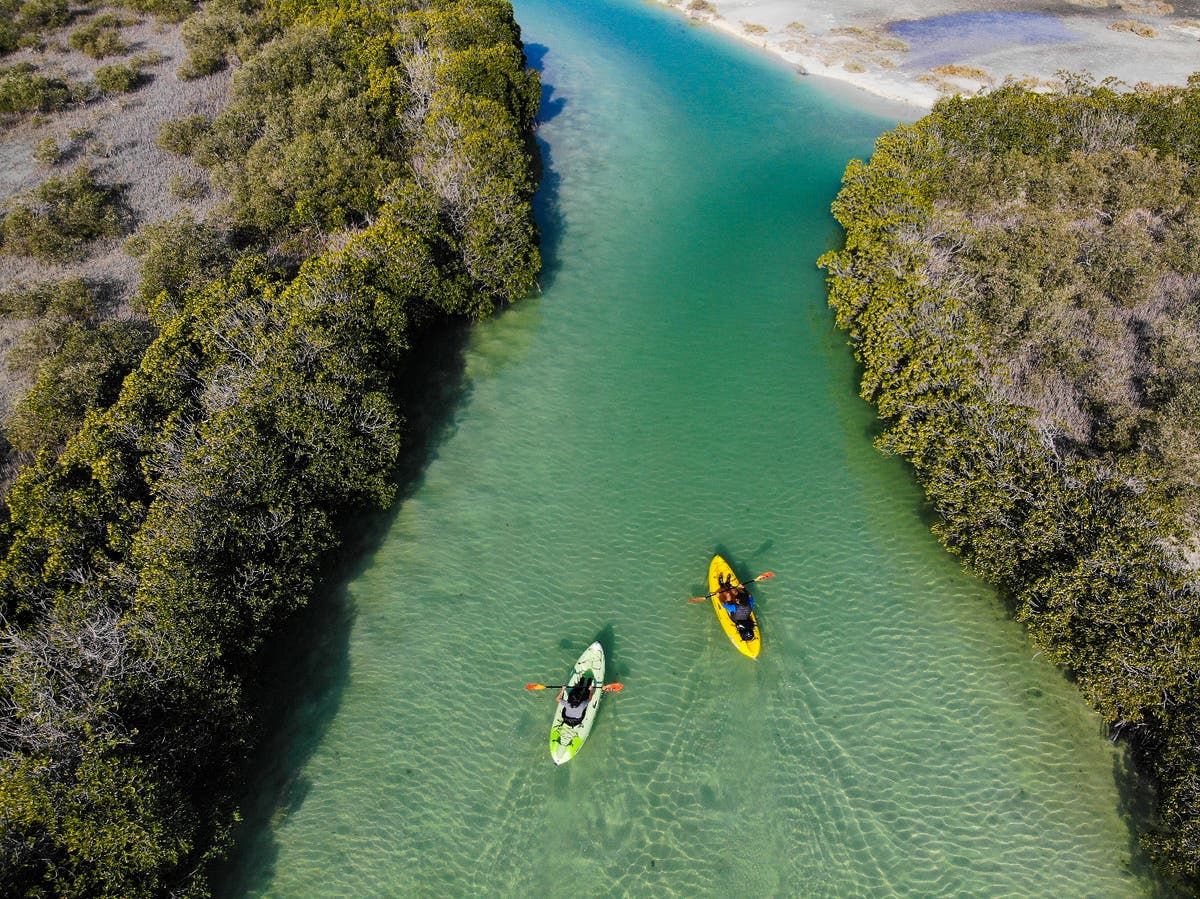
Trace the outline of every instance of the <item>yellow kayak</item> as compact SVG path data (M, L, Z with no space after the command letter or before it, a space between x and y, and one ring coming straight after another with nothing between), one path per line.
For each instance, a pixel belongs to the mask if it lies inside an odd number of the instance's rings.
M708 576L708 590L713 593L712 602L718 619L724 631L740 652L752 658L757 658L761 648L761 634L755 614L752 609L750 620L753 625L753 638L749 640L743 638L736 625L720 601L716 593L720 588L718 578L727 575L731 576L730 584L737 585L741 583L725 560L716 554L711 561Z

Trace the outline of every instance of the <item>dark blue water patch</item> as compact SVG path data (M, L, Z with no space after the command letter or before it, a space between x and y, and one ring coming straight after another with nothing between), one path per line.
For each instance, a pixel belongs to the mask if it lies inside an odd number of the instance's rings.
M1005 48L1070 42L1080 39L1081 35L1069 28L1056 16L1041 13L992 11L957 13L921 19L893 22L888 27L890 32L907 43L910 47L904 63L904 68L923 69L957 62Z

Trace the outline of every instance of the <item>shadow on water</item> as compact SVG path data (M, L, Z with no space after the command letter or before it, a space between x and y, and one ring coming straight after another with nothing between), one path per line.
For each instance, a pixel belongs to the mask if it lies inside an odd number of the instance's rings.
M533 210L540 234L540 248L542 259L542 268L538 281L543 290L549 288L561 267L559 244L564 225L559 196L561 177L554 169L550 145L535 134L539 184L533 203ZM529 43L524 46L528 64L542 75L541 97L537 123L539 127L551 121L559 115L566 104L566 98L554 97L554 87L544 80L544 62L549 49L543 45Z
M239 896L266 885L274 875L278 849L273 830L304 803L312 784L303 773L308 757L336 713L349 674L348 639L355 615L344 586L349 575L342 575L342 583L317 596L277 634L259 686L263 740L249 766L246 780L250 786L241 802L242 821L235 830L233 852L210 872L216 896Z
M775 545L774 539L767 539L762 543L747 556L745 561L750 561L768 555Z
M746 580L754 576L747 573L746 567L748 559L740 555L733 553L724 543L719 543L714 546L713 554L721 556L733 570L739 581ZM707 585L707 573L703 582Z
M1120 802L1119 815L1129 828L1130 842L1128 869L1130 876L1136 878L1149 885L1149 896L1153 899L1170 899L1192 895L1177 885L1167 882L1158 870L1140 840L1140 835L1152 831L1156 821L1154 793L1153 787L1141 773L1134 752L1126 744L1113 758L1113 775Z
M606 672L605 681L610 682L618 680L617 675L618 668L615 663L616 655L616 637L613 623L608 623L594 637L592 642L599 642L604 650L606 662Z
M549 51L548 47L542 44L528 43L524 46L528 65L537 71L543 79L540 105L537 120L540 125L555 119L563 109L566 103L566 98L552 96L554 92L553 87L544 82L545 74L545 59Z
M593 642L600 642L606 656L606 671L611 673L611 658L614 652L615 642L615 636L613 625L609 623L600 632L585 644L580 644L575 637L564 637L559 642L559 648L568 654L574 653L573 658Z
M439 447L452 432L455 415L470 396L464 381L466 341L471 328L465 324L455 324L421 334L406 364L396 375L396 395L408 423L405 446L396 471L397 499L389 510L359 517L342 527L343 541L311 602L280 629L265 652L261 677L256 685L261 741L247 767L241 807L242 821L234 830L234 845L228 857L209 871L215 895L233 897L261 890L271 883L279 853L275 830L306 801L312 784L304 772L311 757L337 713L349 678L349 641L356 614L347 586L371 565L373 555L385 539L402 502L419 489Z

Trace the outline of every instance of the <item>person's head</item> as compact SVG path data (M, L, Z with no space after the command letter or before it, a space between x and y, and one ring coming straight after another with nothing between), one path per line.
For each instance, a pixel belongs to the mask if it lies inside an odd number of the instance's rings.
M568 692L569 699L574 703L580 702L587 698L588 692L592 682L591 678L584 677L575 683Z

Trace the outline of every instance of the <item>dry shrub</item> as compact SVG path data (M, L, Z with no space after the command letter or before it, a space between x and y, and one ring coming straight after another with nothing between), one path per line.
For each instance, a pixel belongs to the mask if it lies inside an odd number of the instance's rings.
M95 293L83 279L69 278L61 281L38 283L31 287L21 284L0 293L0 316L22 319L37 319L45 317L82 321L96 316L98 305Z
M1021 76L1009 76L1005 78L1004 84L1016 84L1029 90L1041 92L1062 90L1064 84L1059 80L1026 74Z
M130 59L130 64L140 68L148 68L156 66L170 59L165 53L157 50L141 51L133 55Z
M759 35L767 33L769 29L767 27L760 24L743 22L742 25L744 31L749 34Z
M83 101L87 97L88 89L85 85L70 82L59 77L38 75L31 64L21 64L10 68L0 70L0 114L38 112L52 112Z
M0 224L4 252L28 256L50 263L82 258L87 244L100 238L116 236L124 230L128 219L120 188L98 183L89 167L81 166L65 177L49 179L31 193L18 198L10 203Z
M690 0L687 6L688 10L695 12L711 14L716 14L717 10L714 4L706 0Z
M856 61L847 61L843 66L846 71L853 73L862 73L866 71L866 67L862 64Z
M926 72L917 78L917 82L928 84L932 86L941 94L952 94L956 93L960 90L949 81L930 72Z
M198 141L211 130L211 120L206 116L197 114L163 122L160 126L154 143L161 149L179 156L190 156L195 151Z
M1112 23L1108 26L1109 30L1129 32L1145 38L1157 38L1157 31L1149 25L1132 20L1121 20Z
M182 79L204 78L231 65L238 66L256 52L257 48L272 37L277 29L262 12L244 8L237 0L210 0L202 10L184 23L182 33L183 42L189 53L177 73Z
M128 8L153 15L157 21L165 23L178 23L187 18L194 11L195 6L191 0L124 0L123 5Z
M95 59L101 59L107 56L123 55L132 48L121 36L119 30L94 21L73 30L68 42L71 47Z
M1139 14L1165 16L1174 12L1174 7L1163 0L1119 0L1119 6L1124 11Z
M792 21L786 26L786 30L790 32L802 33L807 31L807 25L797 21Z
M35 144L33 152L34 159L42 166L51 167L57 164L63 157L63 152L56 139L52 137L48 137Z
M55 28L64 25L70 20L71 14L66 0L28 0L21 7L16 16L16 25L29 37L28 32L42 29Z
M205 176L192 177L183 175L172 175L168 182L169 191L172 197L182 200L196 200L206 198L209 194L209 185Z
M20 43L21 33L14 23L4 16L0 14L0 55L7 54L17 49Z
M980 67L958 64L948 64L935 67L931 70L934 75L944 78L953 78L976 81L991 84L993 80L989 73Z
M843 26L831 29L828 34L844 38L848 38L860 45L871 49L907 52L909 48L906 42L899 39L881 33L857 26Z
M110 65L99 67L95 73L95 83L100 90L107 94L124 93L134 90L146 80L136 67L125 65Z

